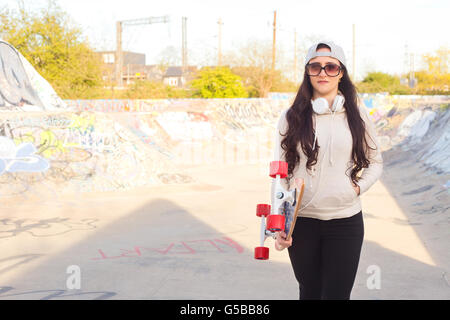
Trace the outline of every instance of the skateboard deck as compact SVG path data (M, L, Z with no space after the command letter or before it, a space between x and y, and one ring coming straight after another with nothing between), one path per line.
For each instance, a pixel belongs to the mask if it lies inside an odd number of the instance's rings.
M299 212L304 191L304 179L300 178L295 179L295 183L297 191L297 196L296 201L294 206L287 202L284 203L285 225L286 240L290 240L294 229L295 225Z

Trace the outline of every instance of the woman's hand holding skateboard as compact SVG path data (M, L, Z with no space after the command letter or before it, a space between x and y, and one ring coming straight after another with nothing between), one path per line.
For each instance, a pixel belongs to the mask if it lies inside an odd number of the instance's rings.
M281 251L291 246L292 244L292 236L289 241L286 240L286 236L287 236L285 232L278 232L276 236L275 246L276 250Z

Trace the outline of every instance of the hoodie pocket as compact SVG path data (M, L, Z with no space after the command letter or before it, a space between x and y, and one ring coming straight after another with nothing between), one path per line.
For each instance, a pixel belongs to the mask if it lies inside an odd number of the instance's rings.
M348 184L348 187L349 191L348 191L350 195L350 200L353 200L358 197L358 195L356 191L355 191L353 187L353 184L350 180Z
M341 191L339 192L340 196L339 203L339 207L344 208L352 204L354 201L358 196L354 189L353 189L351 181L349 181L343 185Z
M351 181L346 180L346 182L338 185L332 186L329 185L323 189L318 192L311 205L314 208L330 210L343 209L352 205L358 196L354 189L353 189Z

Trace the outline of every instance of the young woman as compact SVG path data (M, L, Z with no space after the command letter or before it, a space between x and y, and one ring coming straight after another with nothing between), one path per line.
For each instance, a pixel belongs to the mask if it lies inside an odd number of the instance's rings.
M296 279L299 283L300 299L349 299L357 272L364 233L364 227L360 196L370 188L382 174L383 161L374 126L368 117L366 109L358 101L356 90L349 77L342 48L331 42L320 42L310 48L306 57L304 78L292 106L282 113L278 123L278 140L275 146L275 160L287 161L288 165L288 177L282 180L284 187L288 189L293 188L295 178L304 178L305 188L299 215L291 240L286 242L284 233L278 233L275 246L278 251L287 248Z

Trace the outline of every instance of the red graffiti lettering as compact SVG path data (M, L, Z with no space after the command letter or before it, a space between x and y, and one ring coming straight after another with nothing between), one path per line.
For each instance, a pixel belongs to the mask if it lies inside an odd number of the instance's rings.
M224 240L220 239L213 239L217 242L222 243L236 249L238 253L242 253L244 250L245 249L236 242L230 238L226 237L223 237ZM227 241L224 241L225 240Z
M101 258L93 258L90 260L98 260L113 259L120 258L123 256L117 256L107 257L101 249L98 249L99 254L100 252Z
M196 240L186 241L189 242L205 242L209 243L219 251L222 252L226 252L223 249L218 246L217 245L213 240L206 239L204 240Z
M220 252L224 253L228 252L217 244L221 244L234 249L239 253L243 253L244 248L232 239L227 237L222 238L214 239L188 240L186 241L180 241L175 247L175 243L171 243L165 248L151 248L139 246L134 246L132 250L124 249L119 249L122 253L118 256L107 256L102 249L97 249L101 257L93 258L90 260L101 260L123 258L127 258L142 257L142 250L156 252L163 255L172 254L190 254L190 255L199 253L196 250L187 244L188 243L192 244L193 243L204 242L208 243Z

